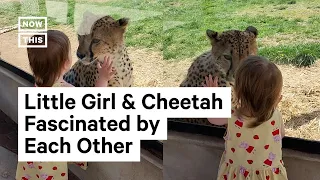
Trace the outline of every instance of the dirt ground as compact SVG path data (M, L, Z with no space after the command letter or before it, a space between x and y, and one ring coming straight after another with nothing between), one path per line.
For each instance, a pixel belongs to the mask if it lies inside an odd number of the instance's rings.
M296 137L316 140L320 140L320 79L320 59L316 64L309 68L298 68L286 65L279 65L284 78L283 99L279 106L282 113L286 128L286 135ZM168 62L163 60L162 53L149 49L128 48L129 55L133 62L134 72L134 86L143 87L174 87L178 86L185 76L192 61L192 59L187 59L179 61ZM26 50L23 48L19 49L17 43L17 31L12 31L0 35L1 42L0 45L0 57L12 64L30 73L30 70L28 66ZM58 26L57 29L61 30L69 36L72 44L72 51L74 62L76 61L76 51L78 44L76 35L73 29L65 26Z

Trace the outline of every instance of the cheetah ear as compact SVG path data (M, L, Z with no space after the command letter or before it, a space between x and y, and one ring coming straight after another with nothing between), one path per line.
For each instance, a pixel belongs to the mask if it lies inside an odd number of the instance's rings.
M210 40L218 41L219 40L218 37L218 33L209 29L206 31L207 36L211 39Z
M122 18L118 20L120 27L124 29L126 28L129 22L129 18Z
M255 27L251 26L248 26L246 29L247 32L250 32L254 34L256 38L258 35L258 31Z

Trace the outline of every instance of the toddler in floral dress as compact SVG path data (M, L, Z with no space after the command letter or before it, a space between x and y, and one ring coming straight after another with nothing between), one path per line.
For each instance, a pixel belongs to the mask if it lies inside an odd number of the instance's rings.
M67 36L62 32L55 30L49 30L47 33L47 48L29 48L27 49L30 67L35 78L35 87L74 87L70 84L69 84L63 80L63 74L69 70L72 64L71 49L71 45ZM16 173L16 180L68 180L68 167L67 162L18 162ZM96 82L96 87L107 87L108 81L111 79L115 72L112 66L112 62L109 58L105 58L103 64L98 63L99 77ZM87 162L69 162L76 164L86 171L87 168Z
M241 63L235 74L234 92L238 103L237 108L232 108L232 113L231 118L227 119L223 118L208 118L209 122L216 125L227 125L227 132L225 136L225 150L221 158L217 180L288 180L287 175L282 158L282 139L285 133L281 114L276 108L283 95L281 95L283 82L281 73L275 64L262 57L256 56L250 56ZM213 80L211 75L205 79L204 87L217 87L217 77Z

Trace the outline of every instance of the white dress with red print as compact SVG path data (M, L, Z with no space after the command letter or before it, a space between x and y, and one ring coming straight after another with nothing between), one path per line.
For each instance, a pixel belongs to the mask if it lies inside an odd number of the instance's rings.
M272 118L255 128L247 128L247 123L251 120L242 119L237 117L234 108L232 111L232 116L228 121L227 133L225 137L225 150L222 156L220 163L219 171L217 179L222 180L287 180L287 174L282 159L282 146L280 130L282 123L281 113L277 109L273 114Z
M16 180L68 180L68 164L67 162L18 162L16 173ZM52 86L55 87L70 87L70 85L63 81L59 81ZM86 171L87 168L87 163L85 162L68 162L76 164ZM35 87L37 87L36 84Z

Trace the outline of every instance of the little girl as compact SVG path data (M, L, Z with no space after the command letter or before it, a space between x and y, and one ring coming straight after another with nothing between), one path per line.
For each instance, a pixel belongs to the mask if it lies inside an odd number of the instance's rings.
M285 133L281 114L276 108L282 97L281 93L283 84L282 75L280 71L275 64L262 57L256 56L249 56L246 60L241 63L235 74L235 81L234 90L239 106L236 108L232 108L232 115L230 119L218 118L208 118L209 122L216 125L227 125L227 132L225 136L225 150L221 158L217 180L287 180L287 174L282 159L282 139ZM218 87L217 82L217 77L213 80L210 74L206 79L205 87Z
M29 48L27 49L30 67L35 78L35 87L74 87L70 84L69 84L63 80L63 74L67 72L70 68L72 63L71 50L71 45L67 36L62 32L55 30L49 30L47 33L47 48ZM18 162L16 173L16 180L31 180L35 179L44 180L68 180L68 169L67 162ZM112 66L112 62L109 58L105 58L101 67L98 62L99 78L96 82L96 87L107 87L108 81L111 79L115 72ZM74 163L78 165L83 169L87 169L87 163L85 162Z

